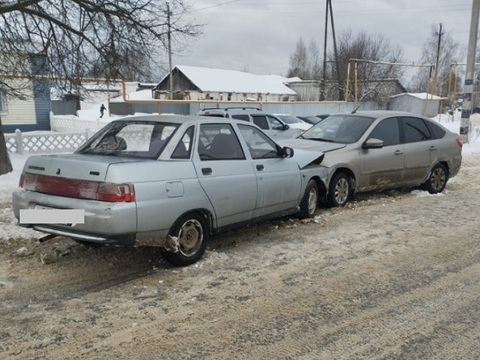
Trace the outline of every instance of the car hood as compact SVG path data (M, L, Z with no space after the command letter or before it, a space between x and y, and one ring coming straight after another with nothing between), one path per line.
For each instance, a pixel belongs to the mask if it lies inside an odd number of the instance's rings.
M322 141L310 140L298 138L292 139L283 139L276 141L282 146L286 146L294 148L295 150L300 149L312 151L320 151L324 153L344 148L347 144L337 143L333 143Z
M324 153L315 149L310 150L306 149L298 148L294 148L294 153L293 158L297 163L300 169L302 169L312 164L318 165L322 162L324 157Z
M121 158L108 156L71 154L64 154L60 155L38 155L29 157L26 161L23 172L76 179L98 181L104 181L108 168L112 164L139 161L136 159Z

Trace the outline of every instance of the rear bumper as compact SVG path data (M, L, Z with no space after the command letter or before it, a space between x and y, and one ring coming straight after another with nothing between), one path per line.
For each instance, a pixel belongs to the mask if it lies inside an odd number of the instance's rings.
M32 227L34 230L42 232L53 235L66 237L77 240L88 242L99 243L104 244L127 245L135 245L135 234L130 234L116 235L112 237L108 235L104 235L83 233L61 229L56 229L55 227L46 225L37 225Z
M16 189L13 194L12 199L13 211L16 218L20 220L20 210L25 209L34 209L38 206L57 209L84 209L84 223L72 224L38 224L18 223L24 227L29 227L39 231L51 234L68 237L84 241L99 242L111 244L133 244L137 230L136 207L136 203L115 203L62 197L44 194L28 191L21 189Z

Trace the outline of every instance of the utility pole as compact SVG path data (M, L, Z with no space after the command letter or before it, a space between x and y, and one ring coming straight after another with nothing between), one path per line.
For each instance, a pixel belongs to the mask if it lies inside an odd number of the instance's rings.
M327 54L327 40L328 24L329 2L329 0L326 0L325 19L324 36L323 67L323 73L322 77L321 90L320 99L321 101L325 100L326 78L326 68L327 58L326 60Z
M321 91L321 96L320 100L325 100L326 76L327 52L327 43L328 23L329 13L330 15L330 19L331 23L333 40L337 77L339 89L340 89L340 76L338 60L338 54L337 50L336 37L334 23L333 10L331 0L326 0L325 18L324 39L323 67L323 75ZM343 95L341 90L339 90L339 100L343 100Z
M472 0L472 9L470 29L468 48L467 61L464 86L465 84L464 97L462 107L460 130L460 134L464 143L468 143L469 139L470 125L470 117L473 106L472 101L472 96L474 88L474 72L477 43L477 37L479 20L480 4L480 0Z
M437 82L439 70L440 48L441 50L441 39L443 34L442 29L442 23L440 23L439 26L439 30L436 34L438 35L438 39L436 57L433 87L432 95L434 94ZM441 97L441 90L442 90L439 85L438 93Z
M171 21L170 19L171 15L169 3L168 2L166 3L167 7L167 20L168 34L167 32L168 38L168 48L169 68L169 84L170 100L173 100L173 86L172 65L172 60L171 39Z

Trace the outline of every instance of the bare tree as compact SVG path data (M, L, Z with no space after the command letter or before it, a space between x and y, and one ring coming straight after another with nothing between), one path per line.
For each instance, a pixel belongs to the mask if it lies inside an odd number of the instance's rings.
M460 55L460 44L454 40L449 32L443 30L441 34L436 30L436 25L432 25L430 35L423 45L421 62L427 64L436 64L438 55L438 59L437 80L435 84L435 93L441 96L446 96L448 91L448 84L450 72L450 65L459 61ZM408 87L413 91L424 92L427 90L431 76L433 76L432 71L427 71L424 69L420 69L412 79ZM439 42L439 36L441 37Z
M290 57L290 67L287 73L287 77L298 77L304 80L308 79L309 75L307 67L307 49L305 44L302 38L300 37L297 42L295 51Z
M338 57L336 57L332 50L328 55L328 63L331 64L338 62L338 66L329 66L326 80L329 85L326 91L326 98L337 100L339 95L346 91L346 84L348 65L352 59L369 60L357 63L357 77L359 86L358 90L360 99L374 101L384 103L388 101L384 91L380 91L379 84L388 79L400 79L404 71L402 67L393 65L381 64L378 62L393 63L403 63L403 52L402 48L396 45L392 45L389 40L380 34L376 35L369 35L364 32L358 32L354 34L352 30L348 29L341 34L337 46L337 51ZM349 93L353 95L353 84L350 83Z
M322 77L321 71L322 71L320 59L320 54L317 43L312 39L307 47L301 37L297 41L295 52L290 55L290 67L287 73L287 77L293 77L297 76L303 80L318 80Z
M169 5L170 13L167 13L167 3L159 0L31 0L7 0L0 3L0 79L8 74L31 76L31 64L27 61L17 61L28 54L43 54L48 60L45 64L48 68L48 73L56 77L64 77L76 83L85 75L95 73L107 79L123 79L145 73L145 62L158 63L159 55L167 49L167 35L169 34L180 43L200 34L201 26L185 19L187 10L184 0L171 0ZM0 175L12 170L1 165L8 156L6 149L0 141ZM3 83L6 96L21 96L19 89ZM0 135L3 139L2 127L0 122ZM142 61L135 61L137 54ZM71 82L65 81L64 85Z

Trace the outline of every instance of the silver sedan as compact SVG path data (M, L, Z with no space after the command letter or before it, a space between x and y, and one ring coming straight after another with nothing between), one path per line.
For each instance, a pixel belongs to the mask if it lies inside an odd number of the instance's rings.
M322 164L328 170L328 190L327 199L331 206L344 206L354 193L399 187L410 187L421 186L431 193L438 193L443 191L449 179L457 174L461 166L463 142L460 136L450 131L438 123L424 117L406 112L388 111L360 111L360 112L331 115L305 132L298 139L282 140L283 145L325 152L325 158Z
M164 247L166 259L176 265L188 265L200 259L204 253L209 235L235 226L246 225L259 220L291 214L298 214L303 217L313 217L319 200L326 192L326 171L319 165L324 157L321 151L296 150L278 145L253 124L241 121L202 117L172 116L137 116L111 122L91 138L73 154L33 156L26 161L18 188L13 195L13 210L21 226L31 227L47 234L42 240L57 236L65 236L84 243L134 245L156 245Z

